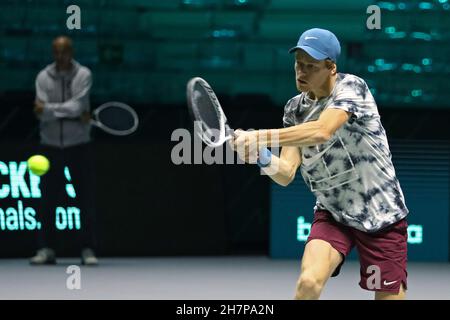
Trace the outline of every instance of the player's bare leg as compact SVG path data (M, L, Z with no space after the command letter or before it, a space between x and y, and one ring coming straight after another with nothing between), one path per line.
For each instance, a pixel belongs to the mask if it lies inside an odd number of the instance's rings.
M403 285L401 285L399 293L385 292L376 292L375 295L375 300L401 300L405 299L406 295L406 293L403 287Z
M295 299L299 300L314 299L318 299L326 282L331 276L335 269L338 267L342 260L342 255L327 242L319 239L315 239L308 242L303 255L301 267L301 273L297 283Z

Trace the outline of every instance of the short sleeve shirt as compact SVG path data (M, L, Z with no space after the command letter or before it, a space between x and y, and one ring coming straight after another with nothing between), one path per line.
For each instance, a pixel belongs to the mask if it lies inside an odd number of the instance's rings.
M288 101L284 110L283 122L285 127L297 125L318 119L322 111L328 108L341 109L351 113L349 120L335 132L331 139L320 145L301 147L302 159L300 170L303 179L317 198L315 210L328 210L338 222L365 232L375 232L388 226L404 218L408 213L403 194L391 159L391 155L386 134L381 122L376 103L365 81L355 75L339 73L333 91L328 97L317 100L310 99L305 92L298 95Z

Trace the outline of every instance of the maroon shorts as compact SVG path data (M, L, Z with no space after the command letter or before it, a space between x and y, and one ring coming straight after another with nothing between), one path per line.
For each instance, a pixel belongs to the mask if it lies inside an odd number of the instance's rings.
M333 273L332 277L337 276L346 257L355 245L359 254L361 279L359 284L361 288L373 291L393 292L398 293L402 283L405 290L407 289L407 222L405 218L382 230L374 233L366 233L350 227L345 226L334 220L331 214L327 211L316 211L310 233L307 242L314 239L320 239L326 241L342 255L343 260Z

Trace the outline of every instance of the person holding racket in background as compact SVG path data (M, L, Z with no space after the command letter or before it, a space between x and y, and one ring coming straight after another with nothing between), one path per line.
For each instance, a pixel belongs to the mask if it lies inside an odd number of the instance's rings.
M91 150L90 126L90 105L89 96L92 83L91 71L74 60L72 40L64 35L54 39L52 46L55 62L49 65L38 74L36 81L36 97L34 111L40 122L40 153L50 159L51 169L41 179L42 200L39 214L42 220L41 228L38 232L38 250L36 255L29 260L32 265L51 264L56 263L54 245L55 201L65 189L64 167L68 166L70 170L71 181L74 183L82 218L81 236L82 240L81 263L87 265L96 265L98 261L94 251L96 246L95 225L93 154Z
M295 80L299 94L288 101L284 109L283 123L285 128L251 131L236 130L230 144L238 153L239 157L247 162L256 162L276 183L285 186L292 182L299 168L303 178L317 199L311 231L306 243L301 265L301 271L296 288L295 299L318 299L328 279L339 274L340 269L351 249L356 245L360 261L360 285L363 289L375 291L375 299L404 299L407 286L407 209L402 191L391 160L391 155L385 131L382 125L375 101L364 80L354 75L337 72L336 62L340 52L340 43L334 34L327 30L315 28L304 32L290 52L295 54ZM279 158L272 154L266 146L282 146Z

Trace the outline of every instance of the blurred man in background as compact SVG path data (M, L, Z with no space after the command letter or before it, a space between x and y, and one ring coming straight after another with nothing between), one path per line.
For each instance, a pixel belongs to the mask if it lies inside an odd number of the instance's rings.
M73 47L72 40L65 36L55 38L52 44L53 54L55 62L49 65L38 74L36 81L36 96L34 108L34 112L40 121L40 153L46 156L50 161L51 167L47 174L41 177L42 202L39 214L41 218L41 228L38 233L38 252L29 262L34 265L49 264L57 263L54 247L55 243L55 212L56 204L62 193L66 192L66 182L74 185L81 213L81 254L82 264L94 265L98 263L94 250L96 243L94 229L95 215L94 210L93 175L89 116L90 106L89 97L92 79L90 70L73 60ZM65 181L64 174L65 165L71 170L65 175L70 181Z

